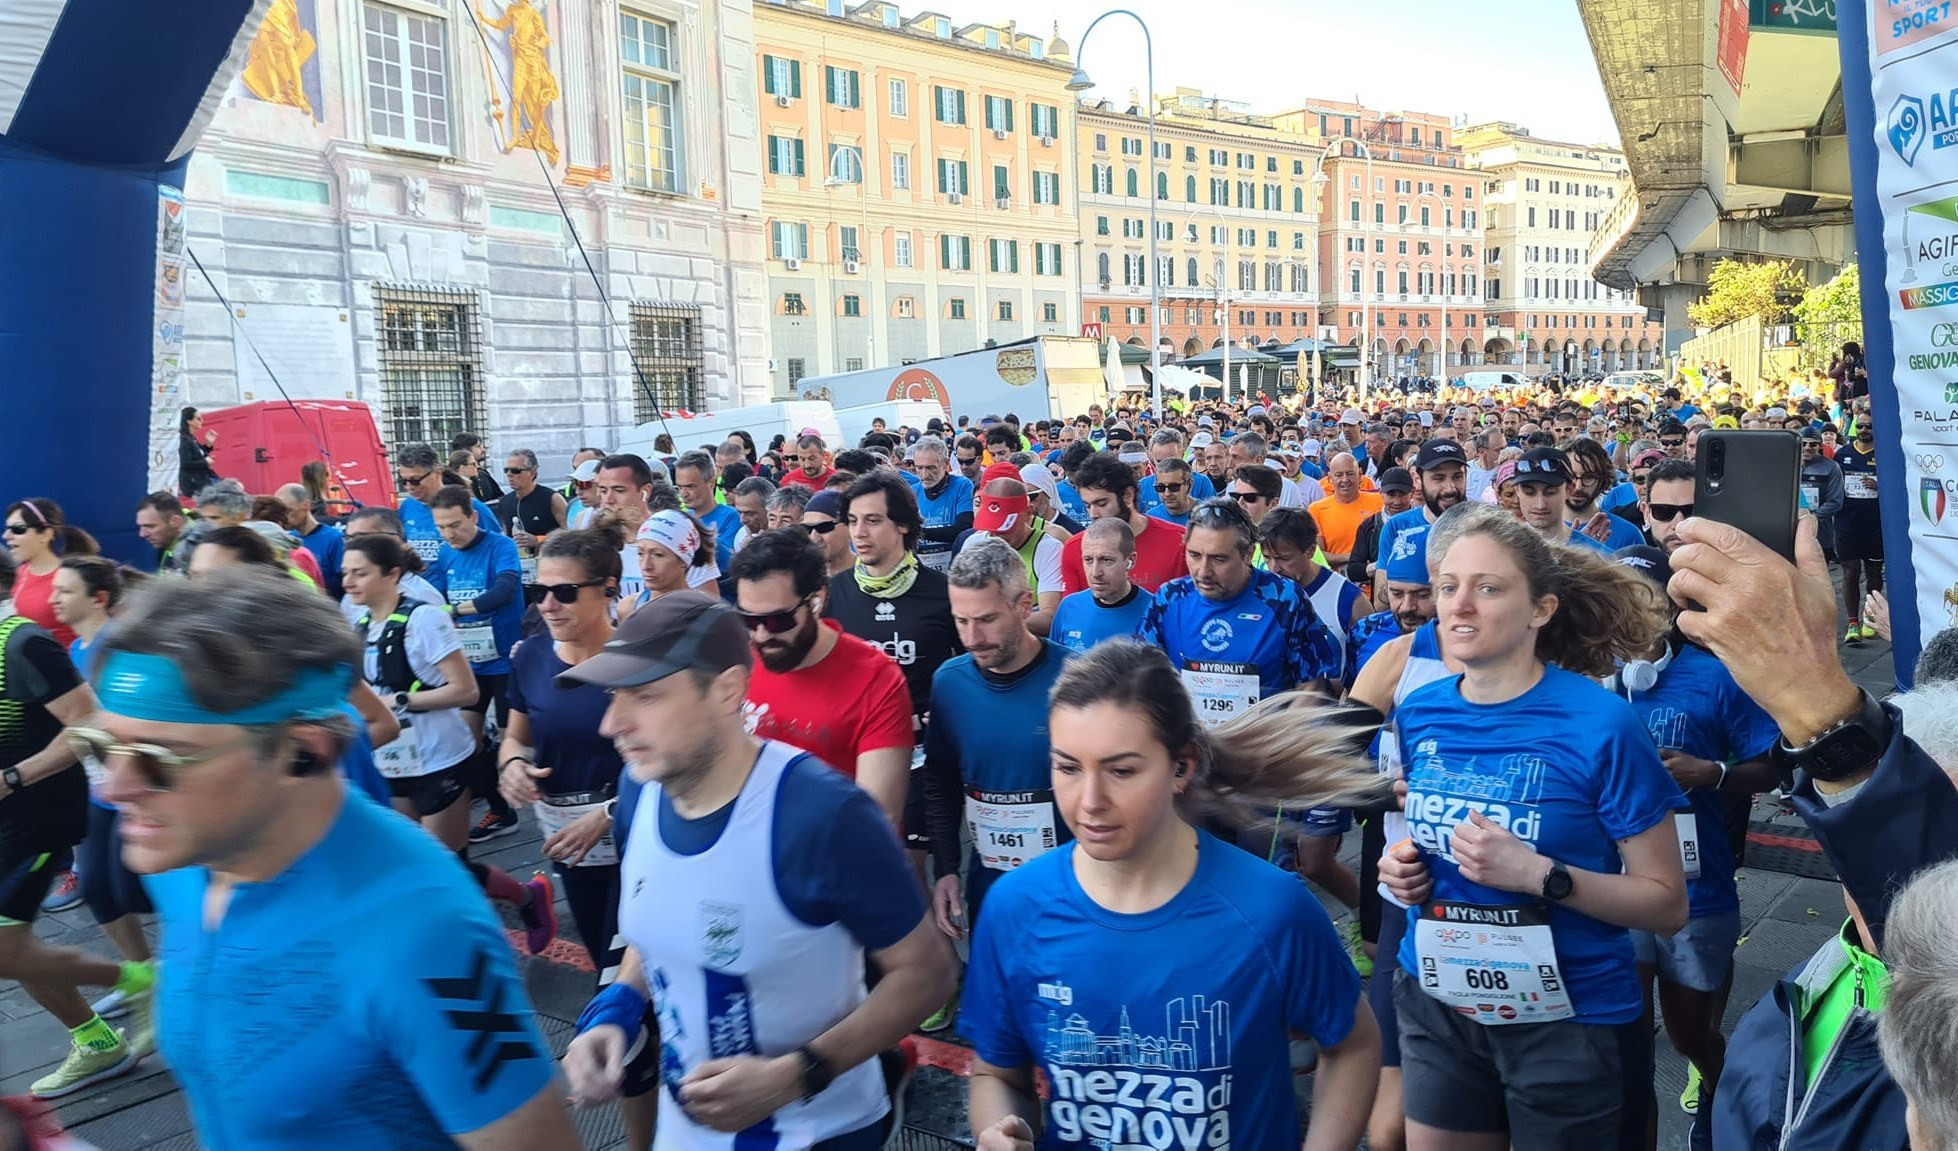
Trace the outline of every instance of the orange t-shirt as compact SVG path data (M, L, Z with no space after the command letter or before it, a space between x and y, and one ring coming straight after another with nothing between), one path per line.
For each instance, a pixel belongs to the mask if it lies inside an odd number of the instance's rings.
M1381 510L1384 503L1383 497L1376 492L1362 491L1352 503L1340 503L1336 496L1329 496L1311 505L1309 510L1320 529L1322 550L1329 554L1350 554L1353 550L1358 527L1369 516Z

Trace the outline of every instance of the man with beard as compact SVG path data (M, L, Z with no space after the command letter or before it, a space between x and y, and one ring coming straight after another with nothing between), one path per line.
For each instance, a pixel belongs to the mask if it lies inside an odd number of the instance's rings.
M1615 484L1616 472L1609 454L1597 440L1579 437L1566 451L1573 479L1566 493L1566 518L1575 532L1602 543L1611 551L1644 544L1642 532L1627 520L1604 510L1600 502L1603 494Z
M1171 522L1144 514L1136 503L1138 485L1130 469L1112 453L1103 452L1084 462L1073 478L1087 509L1090 522L1113 515L1127 521L1135 537L1135 561L1130 575L1134 583L1153 593L1166 582L1187 574L1184 553L1184 530ZM1081 557L1081 541L1078 535L1068 540L1062 547L1063 595L1087 589L1088 585Z
M972 928L987 890L999 877L1072 838L1053 801L1047 719L1049 694L1071 653L1060 645L1035 636L1026 626L1035 604L1020 557L1002 539L977 537L963 549L949 571L952 616L967 654L947 661L933 678L925 773L926 810L936 875L932 907L941 932L958 939ZM967 886L960 881L961 824L972 829Z
M1640 506L1649 534L1655 543L1669 555L1683 545L1678 530L1680 523L1693 515L1697 473L1693 465L1681 460L1667 459L1653 465L1648 476Z
M1379 544L1379 557L1373 577L1373 602L1383 602L1386 580L1382 567L1407 554L1416 555L1425 565L1425 551L1429 529L1442 513L1465 500L1467 479L1467 458L1462 446L1448 441L1431 440L1423 444L1415 458L1414 471L1418 473L1422 504L1387 520L1382 526Z
M1155 472L1146 482L1152 485L1159 502L1147 514L1187 529L1189 516L1198 501L1192 492L1199 479L1207 489L1209 480L1195 473L1188 462L1181 459L1168 459L1157 463Z
M942 438L926 437L917 442L913 455L915 473L905 473L914 491L923 526L916 548L918 560L928 568L942 572L951 562L955 540L972 525L975 493L973 482L951 467L950 452Z
M878 647L843 632L838 622L821 618L827 601L828 573L824 547L799 526L763 532L735 555L731 573L736 589L736 600L759 660L746 690L749 730L759 738L780 740L810 752L849 778L875 798L895 826L901 826L913 741L912 708L903 675Z

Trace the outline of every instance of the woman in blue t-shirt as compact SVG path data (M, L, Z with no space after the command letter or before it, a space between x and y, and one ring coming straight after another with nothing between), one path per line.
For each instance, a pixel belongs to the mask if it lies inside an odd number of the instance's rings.
M977 1055L970 1081L970 1123L987 1151L1142 1146L1281 1148L1301 1145L1289 1050L1292 1034L1308 1035L1321 1046L1312 1111L1315 1145L1354 1147L1364 1130L1379 1067L1379 1033L1332 922L1304 884L1200 829L1207 817L1253 818L1256 805L1360 802L1379 785L1371 766L1346 756L1338 732L1294 695L1267 700L1214 730L1202 727L1178 674L1162 650L1113 640L1071 660L1052 692L1049 721L1054 802L1076 840L1036 857L995 884L974 934L959 1022ZM1035 1093L1036 1066L1051 1087L1044 1105Z
M620 535L616 528L559 531L549 536L540 550L538 564L539 611L549 634L522 641L512 654L508 693L510 713L498 752L501 791L512 806L532 805L544 837L543 852L552 859L578 932L598 972L616 968L620 955L611 947L617 932L620 867L608 807L617 796L623 763L615 747L599 730L610 697L603 687L558 681L559 674L599 653L614 634L610 610L622 570Z
M1630 929L1671 935L1687 920L1686 887L1671 813L1686 804L1633 708L1595 681L1650 651L1670 623L1662 595L1642 577L1589 551L1555 546L1498 507L1466 503L1445 514L1431 532L1428 555L1442 644L1465 671L1422 687L1400 704L1395 720L1406 770L1409 840L1392 847L1379 866L1383 882L1410 909L1395 988L1409 1145L1418 1149L1586 1148L1643 1145L1651 1072L1651 1034L1642 1024Z

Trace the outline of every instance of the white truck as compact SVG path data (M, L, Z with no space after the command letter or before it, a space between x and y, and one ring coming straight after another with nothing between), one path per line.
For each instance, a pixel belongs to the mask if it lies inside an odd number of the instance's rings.
M1003 416L1010 412L1026 423L1038 419L1084 414L1090 405L1108 401L1097 341L1088 337L1036 336L1017 342L898 365L827 376L802 378L795 386L799 400L828 402L843 410L906 400L935 404L946 419L967 415L975 423L985 415Z
M620 451L638 454L650 461L670 454L656 449L659 435L671 434L673 456L697 449L713 450L737 430L745 430L754 439L757 452L764 452L775 435L794 437L806 428L815 428L833 451L844 439L835 411L829 402L792 401L725 409L686 416L671 415L641 424L621 438Z

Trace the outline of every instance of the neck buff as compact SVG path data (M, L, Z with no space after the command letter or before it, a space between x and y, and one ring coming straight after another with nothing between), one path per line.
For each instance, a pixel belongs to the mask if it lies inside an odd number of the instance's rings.
M907 551L898 565L891 573L881 576L872 573L860 561L853 569L857 585L865 594L878 599L896 599L907 593L916 581L919 565L915 553Z

